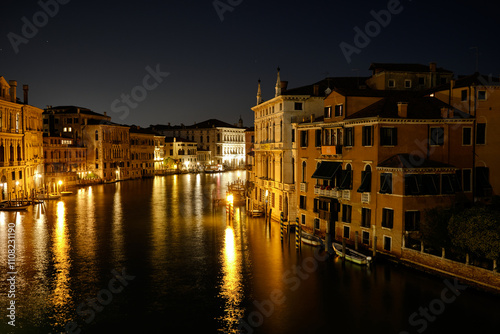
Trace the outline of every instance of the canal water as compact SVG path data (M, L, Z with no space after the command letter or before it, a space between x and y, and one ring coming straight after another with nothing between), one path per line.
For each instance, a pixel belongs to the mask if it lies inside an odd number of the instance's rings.
M237 172L175 175L82 188L74 195L33 208L24 213L0 212L0 333L153 333L198 331L204 333L409 333L499 332L500 298L465 286L453 280L432 276L401 266L381 261L369 268L351 264L307 246L303 246L301 252L296 252L294 234L281 236L278 223L265 224L264 218L247 218L243 208L235 207L232 219L227 219L225 206L213 208L211 199L224 197L228 183L238 179ZM9 269L8 239L15 238L15 266ZM15 302L15 322L12 321L11 301ZM8 229L15 225L15 232Z

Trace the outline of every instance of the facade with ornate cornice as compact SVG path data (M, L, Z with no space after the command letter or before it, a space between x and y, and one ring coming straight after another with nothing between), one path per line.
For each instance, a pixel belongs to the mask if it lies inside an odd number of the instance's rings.
M12 80L7 82L4 77L0 77L0 174L1 200L6 200L32 196L42 186L43 162L42 115L43 110L32 106L28 105L28 85L23 85L24 99L23 103L17 97L17 82Z

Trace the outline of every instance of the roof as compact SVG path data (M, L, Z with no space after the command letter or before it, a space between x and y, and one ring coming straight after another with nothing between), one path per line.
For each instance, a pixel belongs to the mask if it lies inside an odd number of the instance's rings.
M76 114L78 113L90 115L105 117L111 117L109 116L97 113L87 108L80 107L76 106L58 106L56 107L51 107L44 110L44 113L48 113L52 112L60 114Z
M317 96L326 96L330 93L325 92L329 87L330 90L339 89L355 89L364 84L368 77L327 77L327 78L312 84L295 88L284 90L281 95L287 96L288 95L306 95L315 96L314 87L317 86L319 87Z
M410 169L423 168L456 168L452 165L424 158L420 156L412 154L405 153L403 154L397 154L379 163L377 167L396 168Z
M130 125L130 133L146 134L149 135L157 135L157 133L149 129L143 128L136 126L132 125L131 127Z
M369 70L375 71L379 71L384 72L384 71L391 72L431 72L429 65L418 64L414 63L372 63ZM445 73L453 73L453 72L440 67L436 68L436 72Z
M465 76L461 76L456 80L454 84L454 88L466 87L475 85L480 86L500 86L500 78L496 77L483 75L477 72L470 75Z
M171 130L188 129L192 129L196 128L205 129L217 127L224 127L241 129L237 126L233 125L217 119L210 119L200 123L196 123L192 125L185 125L181 123L181 125L164 125L160 124L154 125L149 125L149 129L161 131L164 130ZM241 128L242 130L246 128Z
M398 103L405 102L408 104L407 109L407 115L406 119L442 119L441 111L443 107L452 110L453 110L454 119L470 118L471 116L434 97L408 97L411 95L405 94L393 94L392 96L383 98L381 100L374 103L345 118L347 120L365 118L401 118L398 114Z
M128 127L130 126L126 125L115 123L105 119L88 119L87 124L88 125L106 125L115 126Z

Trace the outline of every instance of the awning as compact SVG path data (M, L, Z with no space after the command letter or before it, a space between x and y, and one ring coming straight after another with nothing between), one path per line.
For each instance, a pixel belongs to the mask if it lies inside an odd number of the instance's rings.
M342 170L342 175L340 185L337 186L337 189L352 189L352 170Z
M338 162L324 161L323 160L315 171L312 176L312 178L328 180L333 181L333 179L335 175L341 168L342 163Z

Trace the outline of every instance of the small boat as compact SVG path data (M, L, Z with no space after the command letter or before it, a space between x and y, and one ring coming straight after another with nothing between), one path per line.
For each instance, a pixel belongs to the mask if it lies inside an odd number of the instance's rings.
M321 238L319 237L304 231L301 231L301 241L305 244L313 246L323 246L323 242Z
M358 264L363 265L368 265L372 260L372 258L356 251L346 247L345 254L345 259ZM332 243L333 248L337 255L341 257L343 256L342 246L343 245L335 242Z
M51 193L49 194L39 194L37 197L38 200L53 200L60 199L61 197L61 195L56 193Z
M4 202L0 203L0 211L20 211L27 210L27 209L30 205L28 204L24 204L20 202L14 202Z
M73 194L73 192L69 191L62 191L60 192L61 196L68 196Z

